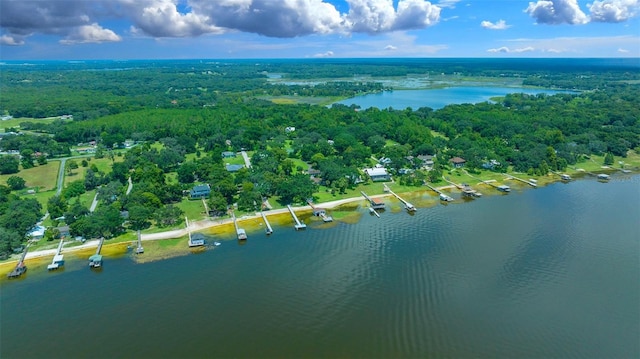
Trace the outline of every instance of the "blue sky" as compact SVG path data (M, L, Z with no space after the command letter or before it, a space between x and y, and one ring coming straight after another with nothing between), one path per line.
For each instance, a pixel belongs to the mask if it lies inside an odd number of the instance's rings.
M50 59L117 59L244 58L465 57L640 57L640 0L540 0L530 1L506 0L309 0L0 0L0 60Z

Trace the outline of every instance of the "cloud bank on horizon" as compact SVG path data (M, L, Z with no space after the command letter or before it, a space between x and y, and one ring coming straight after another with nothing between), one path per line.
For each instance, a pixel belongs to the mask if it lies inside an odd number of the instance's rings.
M263 44L262 53L296 54L294 48L315 53L299 53L288 57L421 56L429 55L458 56L458 46L479 36L476 32L501 33L500 37L484 35L484 49L470 52L466 56L478 56L479 51L489 54L528 53L537 51L547 54L563 53L580 57L580 50L571 46L571 38L584 45L583 38L604 37L588 27L607 24L619 55L640 56L638 17L640 10L640 0L596 0L581 7L578 0L540 0L532 2L499 0L478 1L442 0L433 3L425 0L85 0L1 0L0 5L0 44L4 54L37 54L35 47L44 47L56 54L80 52L70 49L88 43L94 51L99 44L131 43L142 44L154 53L153 46L160 47L167 41L182 39L189 45L197 45L194 39L204 39L200 44L226 50L226 55L243 56ZM550 31L541 27L561 29L573 36L550 36ZM547 37L535 37L529 30L528 43L522 35L525 27ZM559 39L554 46L543 48L539 46L553 39ZM514 48L507 46L512 41L523 42L522 47ZM582 56L593 56L595 50L591 49ZM132 46L121 46L122 51L131 51ZM12 52L11 48L30 48ZM576 36L577 31L583 32L585 36Z

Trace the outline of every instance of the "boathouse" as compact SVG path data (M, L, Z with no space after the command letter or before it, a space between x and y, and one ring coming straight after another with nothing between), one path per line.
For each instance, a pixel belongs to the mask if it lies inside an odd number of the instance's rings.
M205 236L201 233L194 233L190 235L189 242L189 247L204 246L205 244Z
M201 184L203 185L198 185L194 186L192 190L190 192L190 198L193 199L205 198L209 196L211 191L210 186L209 184Z

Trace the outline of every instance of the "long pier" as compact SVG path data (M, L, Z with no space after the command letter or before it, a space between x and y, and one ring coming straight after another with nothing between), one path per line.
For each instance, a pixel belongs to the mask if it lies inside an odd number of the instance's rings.
M380 209L384 209L385 207L385 203L382 201L376 198L372 198L368 196L365 192L361 191L361 193L366 200L370 203L370 207L374 209L375 210Z
M482 194L472 188L467 184L462 184L462 185L454 183L443 176L443 180L461 190L463 196L473 198L473 197L477 198L482 197Z
M102 266L102 255L100 254L102 246L104 241L104 237L100 239L100 240L97 248L95 254L90 257L89 258L89 266L92 268L98 268Z
M562 181L571 181L571 179L570 175L561 173L551 170L550 171L550 172L557 175L561 177Z
M441 201L449 202L454 201L454 199L436 188L430 185L425 181L424 180L423 184L433 191L437 193L438 194Z
M144 253L144 249L142 245L141 237L141 233L139 229L137 232L137 243L136 254L140 254Z
M529 185L532 187L537 188L537 184L533 182L519 178L509 174L502 174L505 176L510 179L514 179L520 181Z
M306 228L306 224L300 222L291 206L289 205L287 205L287 207L293 218L295 222L294 228L297 230Z
M20 259L15 268L8 274L8 278L16 278L20 276L25 273L26 273L27 269L27 267L24 262L28 249L28 245L27 245L24 250Z
M390 193L400 201L403 203L407 211L412 212L416 211L416 208L410 203L402 198L390 189L385 185L385 186L389 193Z
M273 230L265 214L261 211L260 213L265 223L266 227L266 234L269 235L273 233Z
M235 216L235 214L232 210L232 216L235 229L238 241L239 240L246 240L247 238L246 231L238 226L237 220Z
M57 269L64 264L64 261L63 256L61 253L64 242L64 238L61 238L56 253L52 259L52 263L47 266L48 271L49 270L53 270Z

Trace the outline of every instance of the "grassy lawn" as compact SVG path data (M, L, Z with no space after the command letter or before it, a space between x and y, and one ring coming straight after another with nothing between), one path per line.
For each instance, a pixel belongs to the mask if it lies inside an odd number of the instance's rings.
M240 155L235 156L237 157L224 158L223 161L224 164L231 164L244 165L245 163L243 157ZM246 152L250 159L253 153L251 152Z
M89 191L79 196L80 200L80 203L84 206L88 208L91 206L93 199L95 196L96 192L95 188L94 190ZM75 201L75 199L74 198L71 202Z
M125 159L122 157L114 157L113 163L110 158L104 158L97 159L93 158L86 158L88 163L87 167L82 167L81 163L83 159L73 159L78 163L79 167L73 171L71 175L65 173L64 183L65 187L68 183L78 180L84 180L87 171L91 166L95 164L99 171L106 174L111 172L111 167L114 162L121 162ZM69 161L67 161L68 166Z
M0 130L1 128L3 133L5 128L13 128L20 127L20 123L25 122L41 123L48 124L54 122L59 117L52 117L48 118L42 118L38 119L34 118L15 118L8 120L0 121Z
M6 180L13 175L23 178L26 182L26 186L30 188L36 189L39 191L43 191L55 189L60 162L53 160L44 165L22 170L18 174L0 175L0 184L6 184Z
M193 221L200 220L206 218L204 211L204 207L201 199L195 200L190 200L186 198L182 198L184 199L176 206L184 211L184 215L190 220L188 221Z

